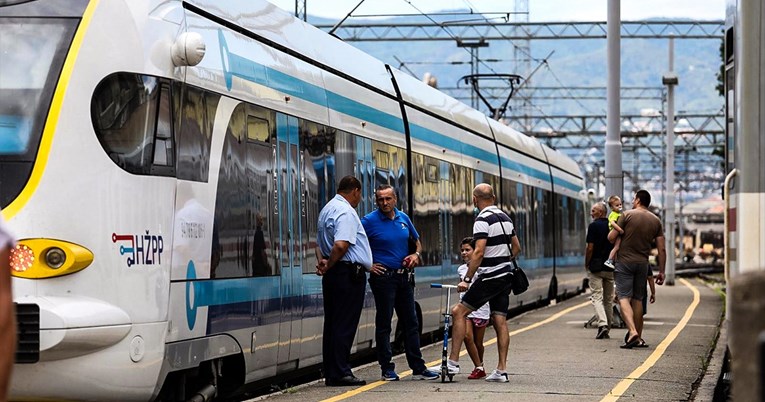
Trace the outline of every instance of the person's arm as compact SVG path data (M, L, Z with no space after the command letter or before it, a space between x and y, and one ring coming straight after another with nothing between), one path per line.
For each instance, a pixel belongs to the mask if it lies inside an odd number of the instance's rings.
M612 223L611 221L612 230L616 230L619 234L623 234L624 232L622 228L615 222L617 221L613 221Z
M594 245L593 243L587 243L587 245L585 251L585 271L589 271L589 267L592 256Z
M320 247L317 245L315 248L315 254L317 259L316 274L319 275L323 275L326 270L326 265L327 261L322 254Z
M417 266L422 264L421 254L422 246L420 239L418 238L416 241L416 245L415 252L407 257L407 259L409 262L409 268L413 268Z
M11 291L10 264L10 250L8 246L3 246L0 250L0 400L6 400L9 387L10 377L14 362L16 345L16 329L15 316Z
M341 240L334 241L334 243L328 259L326 265L327 265L327 269L331 269L336 263L340 261L347 252L350 246L350 242Z
M485 239L479 239L475 241L475 246L471 260L468 263L468 269L466 275L462 279L458 285L458 291L462 292L466 291L468 287L468 283L463 279L466 277L471 278L471 281L475 279L475 274L482 261L485 252L485 248L487 240Z
M623 227L625 223L624 220L625 218L623 213L616 221L612 221L611 224L612 228L608 234L607 237L610 243L614 243L619 236L624 233ZM621 225L616 223L618 221L624 222Z
M513 259L517 259L521 252L521 248L518 236L512 236L511 239L512 255Z
M653 276L648 276L647 280L649 285L650 291L650 297L649 301L653 304L655 301L655 295L656 291L655 286L654 280L655 281Z
M659 273L655 277L655 281L657 285L661 285L664 283L665 275L665 268L666 260L667 256L665 246L665 238L663 235L655 238L656 246L658 254L657 259L659 269Z

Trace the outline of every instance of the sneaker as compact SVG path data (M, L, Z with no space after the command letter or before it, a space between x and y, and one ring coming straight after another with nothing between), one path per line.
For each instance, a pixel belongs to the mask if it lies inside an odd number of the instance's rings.
M471 373L468 377L468 379L480 379L486 377L487 374L483 368L476 367Z
M597 331L596 339L606 339L610 338L609 335L609 330L607 326L602 326L598 328L598 333Z
M447 360L447 368L448 374L458 374L460 370L458 363L451 360Z
M385 381L398 381L399 377L394 370L390 369L389 370L383 371L381 380Z
M418 374L413 374L412 379L415 380L434 380L440 378L440 374L434 371L432 371L427 369L422 372Z
M497 369L495 369L490 375L485 378L485 381L492 382L507 382L509 381L508 376L508 374Z
M602 264L605 266L611 269L615 269L615 266L613 260L609 259Z

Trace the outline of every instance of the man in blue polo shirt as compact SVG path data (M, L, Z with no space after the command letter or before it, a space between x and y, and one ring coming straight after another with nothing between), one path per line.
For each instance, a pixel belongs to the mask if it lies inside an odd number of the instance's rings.
M380 185L375 193L378 209L363 217L361 221L369 240L373 258L373 262L369 283L375 299L376 308L375 335L378 358L382 373L382 380L393 381L399 380L392 358L392 350L390 342L392 316L394 309L404 329L405 339L405 349L408 365L412 370L414 379L426 379L430 380L440 378L437 373L427 370L420 349L418 320L415 309L413 289L409 281L409 274L420 262L421 243L417 232L408 216L404 213L396 209L397 199L395 190L389 185ZM410 254L409 245L410 235L416 242L416 251Z

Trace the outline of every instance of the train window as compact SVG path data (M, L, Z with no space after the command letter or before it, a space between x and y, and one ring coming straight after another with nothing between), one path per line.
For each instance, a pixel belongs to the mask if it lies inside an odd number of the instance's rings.
M98 140L113 162L128 172L136 174L151 174L151 167L154 155L154 138L159 102L160 85L159 78L127 73L118 73L109 76L99 83L94 93L91 105L91 117Z
M178 146L177 177L181 179L203 182L208 181L208 175L213 122L219 99L219 96L185 84L182 88L182 93L180 97L174 97L174 113L177 117ZM177 89L182 84L175 84Z
M216 199L215 222L216 241L212 244L213 265L211 271L211 278L222 278L278 275L278 266L274 262L272 223L268 201L269 187L269 175L272 170L271 148L258 142L242 140L249 137L248 132L253 126L249 123L259 119L258 130L264 127L273 127L270 121L257 118L248 113L248 105L240 104L233 111L224 137Z
M270 125L268 120L252 116L248 116L247 121L247 137L249 141L269 142L271 134L271 130Z
M438 167L434 164L427 164L426 169L426 174L425 179L430 182L434 182L434 183L438 181Z
M174 165L174 152L171 109L170 102L170 87L166 84L162 84L160 92L159 109L156 128L153 163L154 167L152 170L154 174L159 174L162 168L167 167L171 167L169 174L173 173L172 168Z
M319 212L328 201L327 196L331 197L334 191L328 185L328 180L334 182L332 169L334 165L334 130L326 126L300 119L299 123L299 142L304 163L302 165L302 175L304 182L305 227L303 236L303 244L305 256L302 273L307 274L314 274L317 261L315 253L311 245L315 245L318 231L318 218Z
M558 225L556 219L560 219L559 209L556 209L556 195L550 191L540 189L536 189L536 199L535 204L540 204L536 212L540 215L535 215L533 219L536 219L535 227L539 228L537 233L535 233L535 241L540 243L535 252L537 257L545 257L549 258L555 256L555 250L560 248L559 234L561 233L560 225Z
M309 197L315 195L318 209L319 211L334 196L335 190L334 183L336 182L335 175L335 137L336 131L330 127L324 126L304 120L300 120L300 143L303 148L305 159L304 170L312 169L312 173L306 173L306 177L315 177L316 181L316 186L315 190L308 184ZM316 218L318 218L318 212Z
M7 206L22 190L30 177L33 165L39 146L46 117L49 111L54 90L58 81L60 71L70 45L72 36L78 21L54 18L15 18L0 18L0 184L0 208Z
M397 209L408 213L408 200L406 184L405 166L406 158L405 150L392 145L387 144L376 141L372 141L372 152L374 156L374 171L375 188L382 184L386 184L390 185L395 189L398 199Z

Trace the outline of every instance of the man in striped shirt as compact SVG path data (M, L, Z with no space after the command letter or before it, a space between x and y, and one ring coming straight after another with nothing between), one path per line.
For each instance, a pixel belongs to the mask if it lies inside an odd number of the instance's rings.
M449 373L455 374L459 373L458 359L465 333L465 317L471 312L488 302L490 306L493 324L497 334L498 360L497 368L485 380L492 382L507 382L506 362L509 344L509 336L506 324L506 317L509 305L509 294L511 290L511 259L520 253L521 247L512 222L506 214L495 206L496 197L490 184L483 183L476 186L473 192L473 203L480 211L474 222L473 235L476 243L473 256L468 265L468 271L457 287L460 292L467 291L460 302L452 308L453 320L452 348L448 362Z

